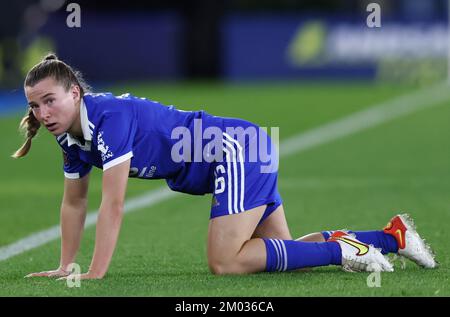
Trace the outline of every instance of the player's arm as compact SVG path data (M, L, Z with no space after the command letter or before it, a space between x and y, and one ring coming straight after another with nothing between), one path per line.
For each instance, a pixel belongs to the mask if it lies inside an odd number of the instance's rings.
M80 279L95 279L102 278L106 274L115 248L119 233L122 220L125 196L131 162L133 156L132 147L136 129L136 123L132 113L124 110L116 112L109 112L105 113L97 126L97 148L100 153L103 164L102 195L102 199L97 220L96 233L96 239L93 257L87 274L81 274ZM121 103L122 101L118 99L111 102Z
M60 210L61 242L61 247L60 266L55 270L46 271L28 274L27 277L36 277L40 276L51 277L56 277L65 276L69 274L68 268L69 264L75 262L75 258L80 245L80 243L83 231L87 208L87 198L89 179L89 174L87 174L83 177L78 179L73 179L65 178L64 185L64 194Z
M127 160L104 171L102 183L102 200L99 212L96 230L96 240L93 258L91 263L89 272L81 278L101 278L106 274L115 248L119 233L123 215L123 210L131 159Z
M87 209L87 199L89 179L89 173L80 179L73 179L65 178L64 185L64 194L61 209L61 253L60 268L67 271L67 266L75 261L76 255L79 248L83 232Z

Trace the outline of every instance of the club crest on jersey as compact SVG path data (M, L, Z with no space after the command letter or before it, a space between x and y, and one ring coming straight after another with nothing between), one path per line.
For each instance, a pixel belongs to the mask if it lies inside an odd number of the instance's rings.
M105 143L102 137L103 137L103 131L101 131L98 133L97 140L97 147L98 149L101 153L102 161L105 161L110 158L114 155L109 149L109 146L105 144Z

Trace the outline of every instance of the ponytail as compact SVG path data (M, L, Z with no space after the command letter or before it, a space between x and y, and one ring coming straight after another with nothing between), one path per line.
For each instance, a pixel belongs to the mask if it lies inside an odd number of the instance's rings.
M22 119L18 128L26 132L26 140L24 144L11 156L14 158L19 158L25 156L30 150L33 137L35 137L41 124L35 117L31 108L30 108L27 113Z

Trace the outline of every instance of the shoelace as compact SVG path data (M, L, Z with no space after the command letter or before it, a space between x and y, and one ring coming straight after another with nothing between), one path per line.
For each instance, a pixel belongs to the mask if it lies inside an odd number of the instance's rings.
M359 258L355 258L351 257L351 258L346 259L346 262L342 267L343 270L349 272L357 272L364 271L366 268L368 264L363 262Z

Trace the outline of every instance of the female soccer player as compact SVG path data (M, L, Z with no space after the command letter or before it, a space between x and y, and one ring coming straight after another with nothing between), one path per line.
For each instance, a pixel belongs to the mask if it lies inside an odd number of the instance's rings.
M79 73L50 53L29 71L23 84L30 109L19 125L27 131L25 144L12 156L16 158L25 156L30 149L32 140L41 125L54 135L63 152L65 181L61 210L61 251L59 267L55 270L29 274L29 276L67 277L68 266L75 261L82 234L86 212L89 175L92 166L102 169L102 198L97 222L94 254L88 272L81 274L80 279L100 279L106 275L116 244L121 224L128 178L155 179L164 178L172 190L198 195L212 193L212 203L208 235L208 264L213 274L240 274L265 271L283 271L315 266L338 265L349 271L393 271L393 266L382 254L393 252L403 255L424 267L435 267L433 255L415 230L410 220L404 215L395 216L384 230L363 232L336 231L314 233L293 241L287 225L281 198L277 189L277 168L276 151L268 135L248 121L213 116L203 111L183 111L128 94L117 97L109 93L92 94ZM269 160L261 158L261 146L269 152ZM202 138L209 140L203 147Z

